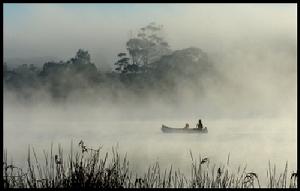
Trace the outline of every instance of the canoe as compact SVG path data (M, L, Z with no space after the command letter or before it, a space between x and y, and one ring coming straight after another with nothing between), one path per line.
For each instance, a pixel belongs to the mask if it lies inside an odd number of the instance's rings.
M161 130L165 133L208 133L208 131L206 127L202 130L201 130L197 128L174 128L168 127L164 125L163 124Z

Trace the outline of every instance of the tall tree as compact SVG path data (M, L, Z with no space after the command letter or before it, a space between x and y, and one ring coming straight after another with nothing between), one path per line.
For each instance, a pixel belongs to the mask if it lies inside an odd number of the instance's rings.
M90 64L91 62L91 58L89 52L82 49L79 49L76 54L74 58L71 58L71 63L76 64Z
M157 25L157 24L153 22L148 25L144 27L140 28L136 37L134 38L129 39L126 44L127 45L127 49L132 60L132 64L135 64L141 67L145 67L157 60L162 56L170 53L171 51L168 44L165 40L163 36L163 26L161 25Z

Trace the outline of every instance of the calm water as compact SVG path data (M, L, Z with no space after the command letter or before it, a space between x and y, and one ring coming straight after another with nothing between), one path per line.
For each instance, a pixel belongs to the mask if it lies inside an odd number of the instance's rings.
M266 177L266 170L268 167L268 160L277 165L278 171L283 170L286 161L288 161L289 167L288 171L296 170L297 152L297 137L296 120L285 118L251 119L202 119L204 125L208 127L209 134L165 134L161 132L160 127L163 124L173 127L182 127L188 122L192 128L197 124L197 118L176 120L172 119L163 119L159 118L143 120L134 119L126 120L125 117L119 117L115 120L109 117L105 117L105 112L100 113L94 112L85 112L76 110L60 111L51 109L47 110L32 109L25 108L4 108L4 146L8 151L8 159L13 161L20 166L24 166L26 161L28 145L33 145L41 157L43 149L50 151L51 142L53 142L56 150L59 142L64 149L65 153L70 149L71 140L75 148L81 139L85 141L86 145L93 148L103 145L103 150L110 151L112 146L118 146L119 150L124 155L126 152L132 168L139 173L146 170L147 166L158 160L163 168L168 168L172 165L180 168L182 172L189 173L190 171L191 160L189 150L196 156L208 157L212 163L226 163L229 152L230 154L230 166L235 171L238 165L243 165L247 164L247 169L258 173L261 177Z

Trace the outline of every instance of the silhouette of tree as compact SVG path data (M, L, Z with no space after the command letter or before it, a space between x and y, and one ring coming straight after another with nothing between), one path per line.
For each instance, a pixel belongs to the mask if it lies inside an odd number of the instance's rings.
M70 59L70 62L74 64L90 64L91 62L91 58L89 52L82 49L79 49L76 54L75 57Z
M120 53L118 54L119 60L114 64L116 65L116 69L114 70L118 70L116 71L123 73L127 73L127 68L129 64L129 59L130 58L126 57L126 53Z
M129 58L125 57L126 53L121 53L118 55L119 59L115 65L117 65L116 70L122 73L126 73L130 72L134 73L141 72L146 72L150 68L150 64L160 59L164 55L169 54L171 51L168 44L164 39L162 33L163 27L162 25L158 25L154 23L150 23L150 24L144 27L140 28L136 37L129 39L126 44L128 53L131 59L131 63L129 63Z

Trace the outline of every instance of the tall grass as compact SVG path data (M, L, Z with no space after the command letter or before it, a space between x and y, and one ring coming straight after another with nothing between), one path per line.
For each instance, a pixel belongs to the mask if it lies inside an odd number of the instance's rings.
M239 166L237 171L231 171L228 166L229 162L229 155L226 163L221 165L211 164L209 158L194 157L190 151L191 161L191 173L188 177L179 170L172 167L162 170L158 162L148 167L148 170L142 175L138 175L130 170L127 155L121 156L116 148L112 148L111 152L102 152L102 147L95 149L89 148L81 140L78 145L81 151L74 152L72 143L70 152L66 158L64 158L62 147L58 144L58 152L54 154L53 149L53 144L51 144L50 154L43 150L43 164L40 163L34 148L28 148L27 166L27 170L22 169L14 165L12 161L8 165L7 156L7 151L4 151L3 166L3 178L4 188L259 188L263 187L272 188L297 188L297 172L288 173L288 165L287 161L283 172L276 174L276 165L271 165L270 160L268 165L266 185L261 185L259 177L256 173L247 171L246 165L243 167Z

